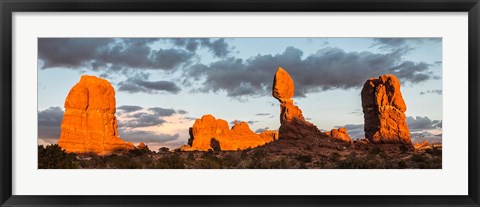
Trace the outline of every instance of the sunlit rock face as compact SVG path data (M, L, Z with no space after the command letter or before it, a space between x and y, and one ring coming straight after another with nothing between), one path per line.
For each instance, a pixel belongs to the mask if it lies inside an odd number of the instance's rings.
M61 127L61 135L58 143L60 147L68 152L81 153L93 153L101 155L109 154L117 150L125 150L134 149L134 145L119 138L117 127L117 120L115 116L116 105L115 98L115 92L109 81L92 76L83 75L76 85L72 87L64 103L65 110Z
M324 133L331 138L335 139L336 140L347 142L351 142L351 139L347 132L346 128L339 128L337 129L333 129L329 132Z
M199 119L196 120L192 128L190 128L190 136L189 144L182 147L182 150L187 151L197 150L202 151L206 151L212 148L212 139L219 143L221 150L241 150L261 146L278 138L278 133L271 131L265 131L259 134L254 133L249 127L246 122L235 122L234 126L230 129L227 122L222 119L216 119L213 115L208 114Z
M407 108L401 93L399 80L393 75L387 74L388 75L383 75L378 78L372 78L366 81L361 92L362 104L365 124L364 127L366 138L375 143L399 143L413 146L410 137L409 129L407 125L405 112Z
M272 92L273 97L280 101L280 121L281 125L279 129L279 139L296 139L303 138L309 136L318 136L322 133L316 126L309 122L305 120L301 110L299 107L294 105L292 97L294 96L294 82L290 75L283 68L279 67L274 77Z

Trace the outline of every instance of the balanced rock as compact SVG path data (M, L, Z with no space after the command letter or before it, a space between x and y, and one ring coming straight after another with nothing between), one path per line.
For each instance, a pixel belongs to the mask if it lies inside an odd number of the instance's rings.
M241 150L260 146L277 139L278 138L278 134L272 131L267 131L257 134L251 130L246 122L239 122L237 120L230 130L227 121L221 119L217 119L211 115L204 115L201 119L197 119L194 124L190 129L190 138L187 145L182 146L181 150L188 151L197 150L202 151L206 151L215 147L215 150L219 149L224 150ZM214 145L212 148L212 142Z
M101 155L109 154L118 150L127 150L134 149L134 145L130 142L126 142L119 138L117 127L117 120L115 116L116 105L115 98L115 92L109 81L92 76L83 75L76 85L72 87L64 103L65 110L61 127L61 135L58 143L60 147L68 152L79 153L95 153Z
M309 122L305 120L301 110L298 106L295 106L292 99L291 99L294 95L294 81L287 72L283 68L279 67L274 77L272 92L273 97L279 100L280 104L280 121L281 125L279 129L279 139L297 139L311 136L316 137L322 134L322 133L316 126Z
M293 80L287 72L283 68L279 67L276 73L274 78L272 94L275 98L280 99L291 99L294 95L294 82Z
M346 142L351 142L351 139L347 132L346 128L341 128L337 129L333 129L329 132L326 132L325 134L330 137L334 139Z
M413 147L410 137L409 130L406 121L406 116L404 113L407 108L401 93L399 80L393 75L387 74L388 75L383 75L378 78L372 78L366 81L361 92L362 104L365 125L364 126L365 134L366 138L375 143L396 143L405 144Z

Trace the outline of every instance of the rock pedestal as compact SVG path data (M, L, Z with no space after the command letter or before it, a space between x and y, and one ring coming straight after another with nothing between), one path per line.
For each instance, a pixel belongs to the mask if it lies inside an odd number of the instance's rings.
M362 104L363 109L365 126L364 127L366 138L375 143L399 143L413 146L410 137L410 135L406 120L405 112L407 108L401 93L399 80L393 75L387 74L388 75L383 75L378 78L372 78L366 81L361 92Z
M109 81L92 76L83 75L80 80L70 91L66 98L64 106L65 110L61 127L61 135L58 143L60 147L68 152L79 153L95 153L101 155L109 154L117 150L127 150L134 149L134 145L119 138L117 128L117 120L115 116L116 105L115 100L115 92Z
M279 129L279 139L298 139L311 136L314 137L318 136L322 133L316 126L309 122L307 122L303 116L301 109L297 106L294 105L292 98L294 95L294 81L290 76L283 68L279 67L276 73L274 78L272 90L272 94L280 103L280 121L281 125Z

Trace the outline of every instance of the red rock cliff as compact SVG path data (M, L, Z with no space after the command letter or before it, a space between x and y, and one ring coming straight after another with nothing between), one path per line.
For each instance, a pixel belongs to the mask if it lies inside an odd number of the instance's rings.
M61 135L58 143L60 147L68 152L81 153L95 153L101 155L109 154L116 150L123 150L134 149L134 145L119 138L117 127L117 121L115 115L116 106L114 89L108 81L92 76L83 75L80 80L70 91L66 98L64 106L65 110L61 128Z

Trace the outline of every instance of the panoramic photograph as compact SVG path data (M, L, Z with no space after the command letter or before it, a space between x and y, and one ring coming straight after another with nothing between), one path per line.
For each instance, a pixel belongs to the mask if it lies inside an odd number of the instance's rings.
M213 38L38 38L38 62L37 66L38 94L38 169L442 169L442 38L338 38L334 37L290 38L217 37Z

